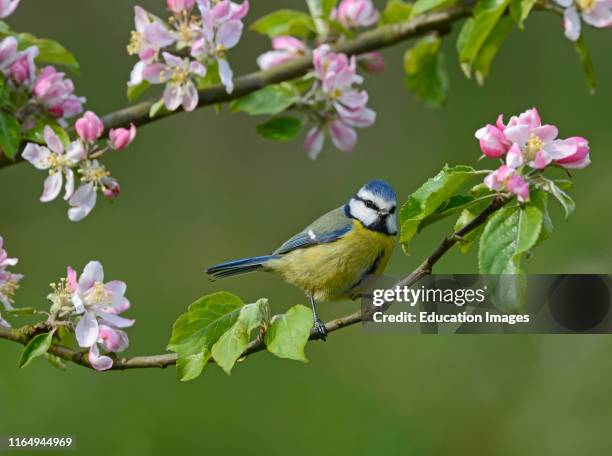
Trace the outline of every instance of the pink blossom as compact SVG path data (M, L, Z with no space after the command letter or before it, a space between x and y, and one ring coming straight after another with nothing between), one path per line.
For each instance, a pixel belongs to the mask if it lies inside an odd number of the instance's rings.
M233 72L226 58L227 51L237 45L241 37L243 29L242 20L248 12L249 8L248 0L239 5L228 0L223 0L213 4L208 0L198 0L198 4L202 17L202 25L197 34L198 36L191 46L191 55L197 58L217 62L219 76L228 93L232 93L234 87L233 82Z
M361 27L367 27L373 25L378 21L379 15L371 0L342 0L337 8L332 11L332 18L338 20L343 26L348 28Z
M21 0L0 0L0 19L3 19L13 14L14 10L15 11L19 4Z
M54 67L48 66L43 69L34 83L33 94L36 99L45 106L52 115L57 118L69 118L82 112L82 105L86 99L74 95L74 86L71 80L65 78L65 74L57 71Z
M11 66L19 57L19 53L17 49L18 45L16 38L12 36L8 36L0 42L0 71L4 72L8 71Z
M272 51L269 51L261 55L257 58L257 63L260 68L264 70L269 69L303 56L309 48L300 40L291 36L279 36L272 39Z
M127 334L120 329L132 326L135 321L121 317L117 309L127 310L129 303L124 295L127 287L124 282L118 281L104 282L104 271L102 265L96 261L92 261L86 265L77 283L76 290L72 295L72 299L76 314L81 316L78 320L75 331L76 338L80 347L90 348L89 359L92 366L98 370L105 370L112 367L112 358L100 355L98 344L103 345L106 350L112 352L117 352L125 350L129 344Z
M572 41L577 41L581 34L581 18L588 24L596 28L605 28L612 27L612 0L553 0L559 5L564 8L564 28L566 37Z
M554 161L555 164L565 168L570 168L581 169L586 167L591 164L589 142L585 138L579 137L572 137L565 140L576 147L576 152L573 154L564 158Z
M115 179L111 177L107 169L96 160L86 160L81 165L79 172L82 177L82 183L76 191L72 195L68 201L70 207L68 211L68 217L71 221L76 222L80 221L90 214L97 202L97 193L99 189L104 196L110 199L116 198L120 193L120 188L119 184Z
M136 127L132 122L129 129L123 128L111 129L109 133L109 141L113 149L117 150L121 150L129 146L134 139L136 135Z
M25 277L21 274L12 273L4 269L0 269L0 301L3 305L6 310L10 310L13 309L13 297L15 293L19 288L19 282Z
M553 160L559 160L567 157L575 153L577 146L573 143L561 140L557 140L558 130L556 126L552 125L542 125L540 117L536 109L534 108L523 113L519 116L512 117L504 130L504 135L510 142L518 144L522 153L522 159L533 168L538 169L542 169L549 165Z
M514 169L505 165L501 165L497 170L487 176L484 181L485 185L492 190L497 191L503 191L505 190L516 195L519 201L524 202L529 199L529 186L526 180Z
M181 13L184 11L189 11L195 6L196 0L166 0L167 5L168 9L174 13Z
M71 142L66 149L63 143L51 127L46 126L44 130L44 136L46 143L46 147L33 143L28 143L25 148L22 156L39 170L49 170L49 175L45 180L43 193L40 199L42 203L54 200L59 194L63 185L63 177L66 177L64 199L69 199L74 191L74 173L72 168L85 158L86 154L83 144L79 141Z
M321 152L324 145L325 138L325 134L323 130L319 125L310 129L305 138L304 147L306 151L308 156L312 159L316 159L320 152Z
M152 84L167 83L164 93L164 103L166 108L171 111L176 110L181 104L185 111L191 111L195 109L198 103L198 93L195 85L191 78L192 75L203 76L206 74L206 69L201 63L184 58L180 58L164 51L163 56L166 63L164 64L159 63L148 66L143 73L143 77Z
M18 58L13 62L8 71L10 78L16 83L20 85L24 84L30 86L33 84L36 77L36 66L34 60L39 54L39 49L35 46L31 46L19 54Z
M92 142L97 140L102 134L104 130L104 125L100 118L96 114L91 111L87 111L83 116L76 121L75 128L81 139L86 142Z

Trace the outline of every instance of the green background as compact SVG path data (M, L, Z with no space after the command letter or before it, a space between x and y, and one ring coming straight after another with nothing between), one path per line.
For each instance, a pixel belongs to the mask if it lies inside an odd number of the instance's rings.
M525 267L532 273L611 272L609 151L612 66L610 31L587 31L600 81L598 95L589 97L572 45L563 37L561 18L548 14L534 14L523 33L514 31L495 62L490 79L482 89L461 75L454 48L455 31L445 44L452 90L447 106L439 112L427 109L405 90L401 65L406 42L384 52L389 71L365 82L378 117L374 127L360 131L358 149L351 155L327 147L315 163L306 158L299 141L277 144L258 138L253 127L261 120L210 108L171 117L141 129L133 146L106 159L124 194L112 205L102 200L86 220L76 225L68 221L64 202L38 203L44 175L25 163L0 171L0 229L10 253L21 258L17 270L27 275L17 296L19 305L47 308L48 283L62 276L68 263L80 270L93 258L104 264L108 279L126 280L136 325L130 329L129 355L163 353L173 321L196 297L225 288L249 301L268 296L275 312L305 301L301 293L273 276L258 274L210 284L202 269L221 260L267 253L325 211L341 204L364 182L377 176L392 182L402 200L445 164L476 164L480 153L473 132L501 112L511 115L537 105L545 121L557 124L563 136L583 135L591 141L593 166L575 173L576 212L567 223L555 206L556 229L553 238L537 250ZM197 380L184 385L176 381L174 369L98 374L73 365L64 373L39 360L25 370L16 369L20 346L0 340L0 435L75 435L80 455L189 454L383 454L600 455L610 451L612 336L428 336L366 333L358 326L333 333L327 343L311 343L307 348L308 364L281 360L261 352L237 367L230 378L213 365ZM125 83L134 60L124 52L132 25L132 1L26 0L9 22L16 29L59 40L79 57L83 76L75 78L78 93L88 98L87 107L101 114L125 106ZM386 272L397 276L410 272L450 227L443 224L417 237L410 258L397 249ZM255 57L269 47L268 40L249 31L230 58L237 75L253 70ZM463 256L454 250L441 261L438 272L475 272L475 253ZM280 7L305 8L301 1L254 0L247 22ZM324 320L353 311L359 303L320 305ZM141 5L162 16L163 0L146 0Z

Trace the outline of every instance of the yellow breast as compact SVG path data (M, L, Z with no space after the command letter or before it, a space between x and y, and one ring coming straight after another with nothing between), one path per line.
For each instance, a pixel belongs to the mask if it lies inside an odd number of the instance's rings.
M266 264L266 268L281 274L286 281L300 288L308 295L313 295L316 300L330 301L357 297L365 275L376 275L382 273L388 262L395 243L395 237L366 229L359 221L353 221L353 229L339 240L289 252L281 257Z

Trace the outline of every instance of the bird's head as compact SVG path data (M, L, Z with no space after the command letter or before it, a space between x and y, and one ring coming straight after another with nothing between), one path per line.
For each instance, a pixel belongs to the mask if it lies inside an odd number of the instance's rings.
M386 182L382 180L371 180L362 187L346 204L344 208L346 215L361 222L363 226L371 230L391 235L395 235L397 231L396 211L397 201L396 195L392 187Z

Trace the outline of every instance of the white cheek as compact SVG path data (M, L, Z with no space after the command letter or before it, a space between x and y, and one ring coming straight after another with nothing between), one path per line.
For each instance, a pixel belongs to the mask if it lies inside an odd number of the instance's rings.
M388 216L386 221L387 229L388 233L392 234L396 234L397 232L397 228L396 213L393 213Z
M375 223L378 217L377 212L369 208L367 208L363 202L358 200L353 199L350 203L350 211L353 217L357 219L362 222L365 226L369 226Z

